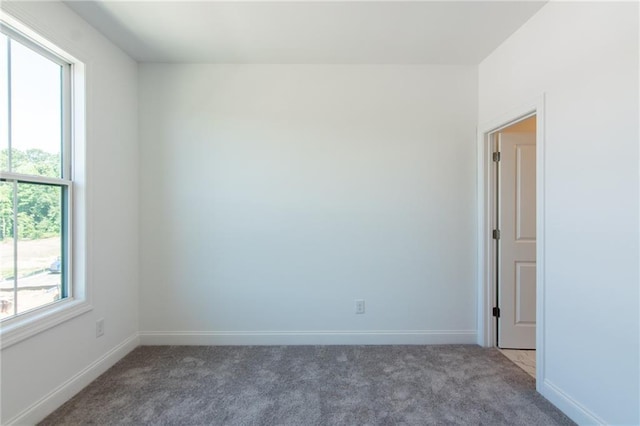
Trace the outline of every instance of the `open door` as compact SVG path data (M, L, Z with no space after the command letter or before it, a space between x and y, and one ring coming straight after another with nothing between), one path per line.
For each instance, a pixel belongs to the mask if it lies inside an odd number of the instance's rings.
M497 147L499 154L494 157L498 163L497 172L497 221L499 234L494 235L497 241L498 265L497 284L498 296L498 344L499 348L524 349L535 349L536 337L536 147L535 116L500 131L497 135Z

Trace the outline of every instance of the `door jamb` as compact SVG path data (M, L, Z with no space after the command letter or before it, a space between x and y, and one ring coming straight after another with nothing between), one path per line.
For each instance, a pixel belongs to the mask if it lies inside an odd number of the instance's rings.
M478 127L477 144L477 166L478 220L477 224L478 258L477 278L478 282L477 329L477 344L486 347L496 347L496 319L492 315L497 290L494 269L496 258L496 251L490 230L493 229L495 219L491 213L496 194L491 184L495 166L492 160L492 134L502 129L533 115L536 115L536 388L540 392L544 376L544 338L545 334L544 307L544 286L545 268L544 255L544 197L545 193L544 178L545 121L544 108L545 100L543 93L540 97L514 108L505 114Z

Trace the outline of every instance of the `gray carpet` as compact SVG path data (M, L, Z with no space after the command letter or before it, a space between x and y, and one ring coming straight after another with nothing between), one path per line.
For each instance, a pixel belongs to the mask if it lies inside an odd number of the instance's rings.
M467 345L440 346L304 346L204 347L180 346L139 347L44 420L43 425L103 424L222 425L391 425L466 424L503 425L564 425L573 423L536 392L534 380L496 350Z

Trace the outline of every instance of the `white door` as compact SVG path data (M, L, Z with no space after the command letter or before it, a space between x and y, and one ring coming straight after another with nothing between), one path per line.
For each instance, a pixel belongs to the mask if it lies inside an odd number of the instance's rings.
M500 231L498 242L498 304L499 308L498 327L498 346L502 348L527 349L535 349L536 304L536 132L513 133L506 130L498 134L498 147L500 154L498 165L498 227Z

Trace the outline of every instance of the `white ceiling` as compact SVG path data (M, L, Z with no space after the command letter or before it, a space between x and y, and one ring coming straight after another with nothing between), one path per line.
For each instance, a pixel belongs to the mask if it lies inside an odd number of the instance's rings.
M544 1L267 1L199 1L139 1L66 1L65 3L136 60L143 62L269 63L384 64L477 64L489 54L544 5Z

